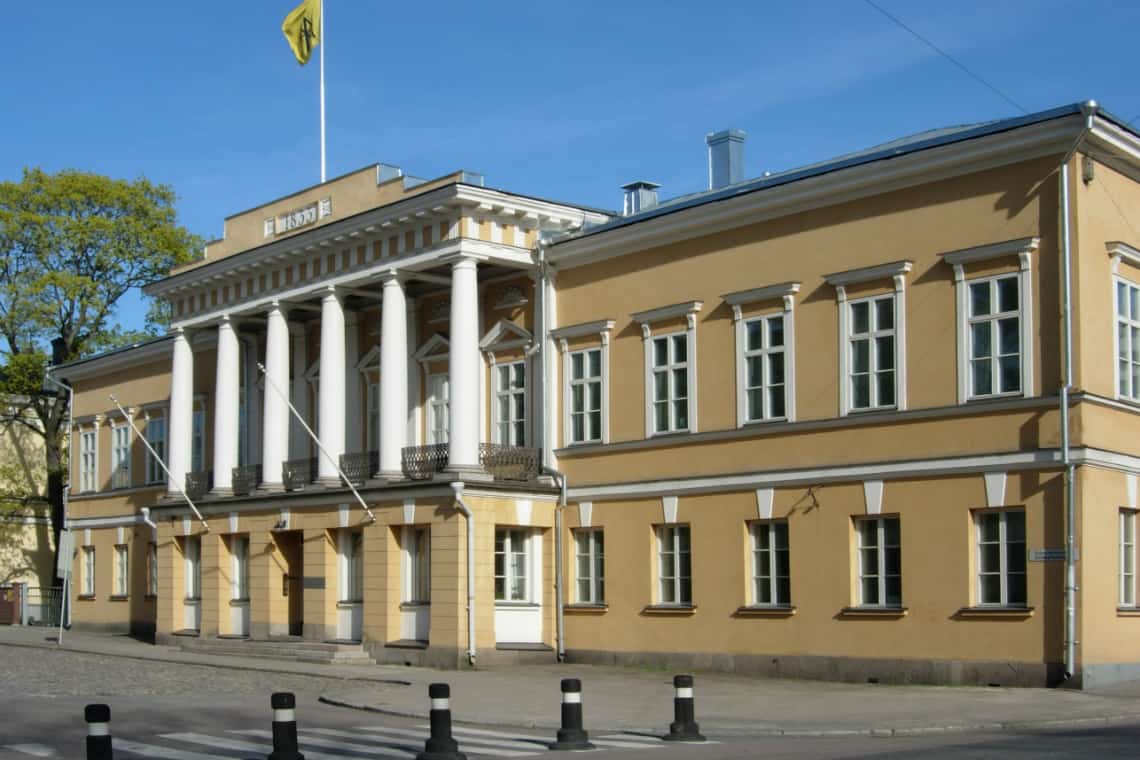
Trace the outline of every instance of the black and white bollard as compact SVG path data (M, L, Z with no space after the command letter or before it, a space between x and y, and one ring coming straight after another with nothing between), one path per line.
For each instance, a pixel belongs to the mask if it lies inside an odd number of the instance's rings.
M450 705L450 686L445 683L434 683L429 685L430 711L430 736L425 743L425 750L416 755L416 760L467 760L466 755L458 751L458 745L452 736L452 723Z
M271 694L271 706L273 710L272 735L273 751L268 756L268 760L304 760L304 755L300 753L298 745L296 716L295 715L295 697L293 693L285 692L279 692Z
M675 692L674 701L675 720L670 725L670 732L662 738L667 741L701 742L705 741L705 737L699 733L699 726L695 719L695 709L693 691L693 677L689 675L676 675L673 680Z
M92 704L85 707L84 714L88 727L86 742L86 760L113 760L112 741L110 733L110 710L107 704Z
M561 728L557 733L557 741L548 746L553 750L584 750L593 749L594 745L588 741L588 732L583 729L583 719L581 699L581 683L579 679L562 679L561 684L562 701L561 706Z

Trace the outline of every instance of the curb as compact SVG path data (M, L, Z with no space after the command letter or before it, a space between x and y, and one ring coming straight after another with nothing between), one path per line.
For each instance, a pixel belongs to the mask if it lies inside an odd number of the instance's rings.
M308 672L289 669L285 665L263 667L241 662L240 658L234 657L234 662L213 662L179 658L175 659L148 653L133 653L109 652L95 648L65 646L43 643L0 641L0 647L11 647L44 650L60 653L88 654L125 659L162 662L172 664L220 668L248 672L271 673L354 682L377 683L390 685L411 686L414 682L404 680L365 675L345 675L330 673Z
M1042 732L1140 721L1140 712L1104 716L1018 721L918 726L909 727L827 728L812 729L774 726L762 728L747 728L731 725L718 726L714 721L701 720L704 733L736 737L835 738L865 736L882 738L927 736L944 734ZM429 716L427 710L408 710L378 706L329 695L320 695L317 702L332 706L397 717L427 720ZM661 733L648 728L614 727L598 726L595 722L589 729L593 732L606 731L657 736ZM502 723L506 726L531 729L556 730L561 724L557 722L525 721ZM453 718L453 723L472 726L487 725L489 720L461 720Z

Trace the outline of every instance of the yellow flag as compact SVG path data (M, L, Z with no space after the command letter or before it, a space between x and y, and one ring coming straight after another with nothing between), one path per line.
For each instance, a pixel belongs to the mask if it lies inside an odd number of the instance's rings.
M288 14L282 25L282 30L298 62L303 65L309 61L313 48L320 42L321 32L321 0L302 0L301 4Z

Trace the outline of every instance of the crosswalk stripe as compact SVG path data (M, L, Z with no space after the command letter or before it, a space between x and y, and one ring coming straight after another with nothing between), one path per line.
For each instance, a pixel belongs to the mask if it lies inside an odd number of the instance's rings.
M114 752L122 751L160 760L242 760L241 756L233 755L227 755L205 754L115 738L113 742Z
M548 742L544 741L541 745L537 743L529 747L523 747L518 740L507 740L472 738L464 738L464 750L470 753L478 753L493 754L503 757L519 757L532 755L537 750L545 750ZM427 739L430 734L425 731L383 727L355 727L362 731L377 734L390 734L411 737L420 741ZM311 729L321 733L355 736L346 732L329 729ZM492 753L479 746L470 749L471 744L502 748L504 750ZM397 741L409 744L409 739L397 739Z
M659 737L645 734L609 734L598 737L601 739L607 739L627 741L638 742L649 742L655 744L664 740Z
M314 755L309 750L310 746L321 747L349 752L360 752L378 755L405 758L414 757L417 751L412 749L405 750L388 747L380 747L350 742L343 742L311 737L309 731L301 731L302 739L299 743L303 753L307 757ZM247 735L271 738L272 734L268 731L254 729L233 732Z
M469 736L485 736L503 738L512 738L527 741L533 741L540 740L546 742L554 740L529 735L469 728L453 728L453 734L458 737ZM651 743L635 741L620 741L590 738L590 741L596 745L614 748L654 749L663 747L663 743Z
M58 755L54 748L42 744L30 743L25 744L11 745L0 746L0 749L8 750L38 757L54 757Z

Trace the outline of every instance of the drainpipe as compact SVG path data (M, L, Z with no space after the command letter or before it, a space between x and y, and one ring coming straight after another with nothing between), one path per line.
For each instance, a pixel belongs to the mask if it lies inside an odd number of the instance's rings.
M562 663L565 658L564 615L563 609L564 599L563 536L563 514L567 501L567 479L564 473L556 469L543 466L542 471L558 480L560 487L560 497L555 516L555 590L557 661Z
M141 507L140 512L143 522L157 532L158 527L154 521L150 517L150 507Z
M1073 385L1072 358L1072 283L1069 174L1069 163L1092 128L1098 107L1096 101L1090 100L1081 104L1081 111L1085 119L1084 126L1060 165L1061 244L1062 248L1063 285L1062 299L1064 370L1063 384L1060 390L1061 453L1065 474L1065 540L1066 544L1064 601L1065 625L1064 680L1070 680L1076 671L1076 594L1077 590L1075 558L1076 544L1076 469L1072 461L1069 416L1069 398Z
M460 481L450 483L454 492L456 506L465 517L467 529L466 535L467 573L466 583L467 593L467 613L468 643L467 654L469 665L474 667L476 663L475 606L475 594L474 579L475 575L474 552L474 524L473 513L463 500L464 483Z

